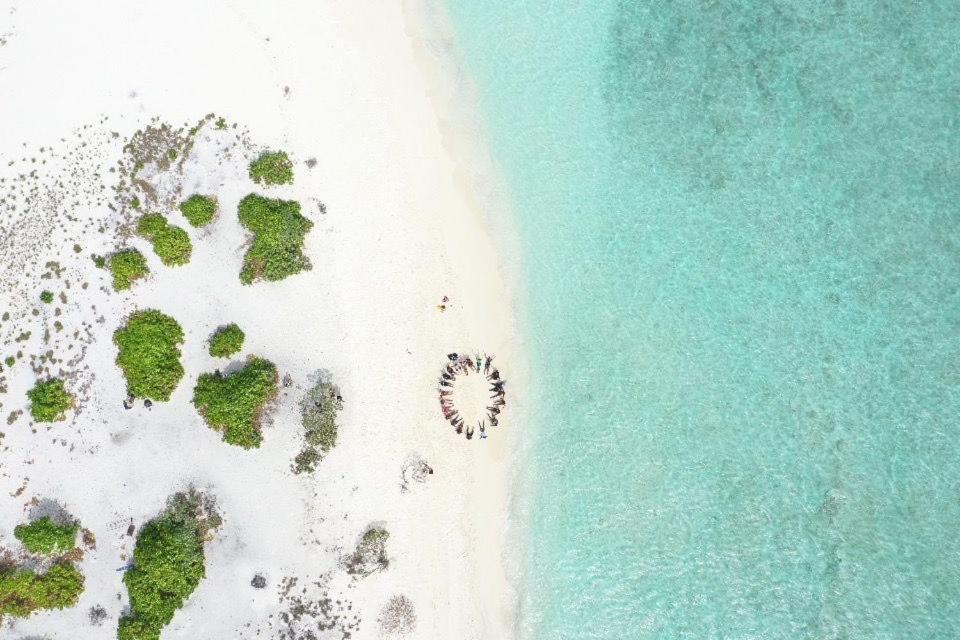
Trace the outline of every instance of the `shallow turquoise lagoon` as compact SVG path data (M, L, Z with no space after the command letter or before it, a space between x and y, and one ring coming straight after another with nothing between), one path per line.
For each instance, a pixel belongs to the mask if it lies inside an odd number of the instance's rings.
M447 0L463 58L479 89L482 111L496 160L509 185L524 257L527 296L521 311L534 367L535 424L528 425L533 451L521 512L525 541L520 627L526 640L673 638L960 638L960 82L960 2L673 2Z

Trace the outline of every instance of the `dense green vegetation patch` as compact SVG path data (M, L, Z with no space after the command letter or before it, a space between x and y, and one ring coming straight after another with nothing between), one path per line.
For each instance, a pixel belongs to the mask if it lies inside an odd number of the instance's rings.
M136 249L131 248L117 252L110 257L109 266L113 281L114 290L121 291L130 289L135 281L148 275L149 269L145 257Z
M181 204L179 208L181 212L191 225L195 227L201 227L206 225L213 221L217 213L218 206L217 201L214 197L194 194Z
M46 555L64 553L75 548L76 536L79 527L77 523L65 524L59 524L45 516L30 523L16 526L14 530L14 536L32 553L42 554Z
M26 617L35 611L42 609L61 609L75 605L84 587L84 578L78 569L70 563L60 562L50 567L46 572L41 574L31 570L8 567L0 567L0 616Z
M54 422L64 419L66 411L73 407L73 397L67 392L63 381L58 378L42 381L38 381L33 388L27 391L27 396L31 403L30 411L33 418L36 422Z
M116 361L126 376L129 393L136 397L166 402L185 373L180 361L180 352L178 345L183 343L184 335L180 325L172 318L156 310L146 310L132 313L125 326L114 332L114 340L120 350Z
M192 245L188 234L182 228L169 224L162 215L152 213L143 215L138 224L138 233L152 243L154 251L165 265L170 266L184 265L188 263L192 252Z
M302 423L305 430L305 446L294 459L293 472L302 473L314 471L322 456L336 444L338 428L337 423L337 416L342 407L342 400L338 387L324 379L308 390L301 402Z
M192 492L174 495L163 513L143 526L138 534L133 556L133 565L126 573L123 579L128 591L131 611L119 620L118 640L158 640L163 627L168 624L205 576L204 557L204 540L209 530L220 523L216 516L204 515L201 496Z
M48 304L52 303L54 299L54 294L47 290L43 290L40 295L40 299L43 303Z
M282 151L275 152L264 152L254 161L250 164L249 171L250 178L257 184L273 185L292 184L294 179L293 170L293 164L286 153Z
M243 368L225 376L219 372L201 375L194 390L193 403L210 427L223 433L224 442L247 449L257 447L261 445L260 420L264 406L277 395L277 371L273 364L263 358L251 357Z
M238 212L241 224L255 235L245 256L240 278L242 283L249 284L258 279L276 281L311 268L310 261L302 252L305 236L314 224L300 214L300 206L298 202L267 198L251 193L240 202Z
M235 324L231 324L220 328L210 337L209 351L210 355L216 357L228 357L240 351L244 343L245 335L241 329Z

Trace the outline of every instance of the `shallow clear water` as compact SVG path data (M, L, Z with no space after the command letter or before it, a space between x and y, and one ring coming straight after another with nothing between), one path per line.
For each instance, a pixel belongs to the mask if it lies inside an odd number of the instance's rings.
M512 191L525 259L528 294L523 314L534 365L536 415L521 618L525 638L953 638L960 634L960 164L960 5L954 2L631 2L447 0L463 56L476 81L494 153Z

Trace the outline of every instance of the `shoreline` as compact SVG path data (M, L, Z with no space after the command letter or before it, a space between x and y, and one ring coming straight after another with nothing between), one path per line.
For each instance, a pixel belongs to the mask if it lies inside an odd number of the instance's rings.
M473 81L460 56L455 32L441 0L404 0L402 4L407 32L414 47L415 61L427 84L442 142L453 163L457 184L468 201L470 211L477 224L484 227L499 260L497 272L509 300L510 325L515 336L511 357L512 389L522 391L513 395L511 427L502 432L504 442L497 451L496 460L501 463L509 462L504 475L506 503L498 508L505 523L499 559L489 558L503 568L503 574L488 588L508 594L503 605L510 623L499 630L498 638L520 638L520 601L518 595L523 586L525 546L528 542L524 525L533 485L527 471L527 462L532 454L530 390L530 363L519 315L525 294L524 265L519 233L506 179L497 166L487 141L485 121Z
M45 128L26 117L48 101L52 88L34 93L18 90L31 74L44 74L61 62L54 52L25 64L53 36L76 53L68 69L78 74L62 90L92 82L73 104L51 106L52 131L85 124L71 121L72 114L113 113L120 131L141 127L148 112L176 122L215 110L247 125L260 144L289 150L296 161L297 182L270 195L297 198L314 224L305 246L314 268L279 283L241 287L234 271L246 237L233 220L236 198L257 189L226 169L209 182L202 172L190 176L191 188L216 189L226 210L210 230L191 232L195 251L190 265L167 270L150 258L154 274L127 294L99 295L92 311L81 293L65 317L91 323L93 338L82 364L90 367L89 402L67 421L31 434L24 417L5 430L1 487L13 497L0 501L2 521L22 521L33 498L58 500L98 536L98 546L79 563L88 585L77 607L2 623L16 638L81 629L91 638L112 638L126 598L118 571L133 548L126 524L141 525L160 510L164 496L190 483L216 496L226 523L207 547L207 576L163 633L163 638L234 636L241 639L275 631L276 595L290 575L306 584L332 572L328 592L348 594L363 622L355 638L376 638L379 608L390 595L405 593L417 608L416 638L510 638L515 624L516 596L506 568L511 493L520 461L527 371L512 305L518 289L484 210L489 204L470 194L469 157L451 151L450 123L417 56L407 14L372 3L320 8L302 2L272 13L250 3L219 15L213 7L179 6L196 23L180 40L216 20L219 27L202 49L220 52L197 66L195 46L174 55L179 63L193 59L195 67L167 68L167 49L150 50L150 35L110 78L99 77L96 61L107 51L122 48L127 36L116 28L132 10L118 2L113 7L64 9L77 25L73 35L41 26L46 4L20 8L17 34L6 47L9 115L2 129L23 132L2 148L5 156L16 154L21 138L43 147ZM195 376L216 366L203 351L209 330L232 320L247 332L245 352L269 357L293 382L282 392L261 449L248 453L223 444L188 404ZM187 334L182 358L187 374L169 402L125 412L110 336L127 312L153 306L178 319ZM492 352L510 385L508 419L483 443L454 436L437 410L432 388L447 351L478 350ZM301 438L296 402L318 369L330 371L346 398L339 441L310 480L288 474L289 461ZM390 531L390 568L351 587L336 576L340 556L353 546L365 527L380 522ZM111 238L89 236L85 224L107 213L90 210L64 225L63 242L41 255L52 258L68 251L70 234L83 233L84 255L65 261L70 279L91 278L95 289L104 283L85 253L114 249ZM429 482L406 493L398 491L402 464L415 453L436 469ZM157 36L183 23L173 7L150 7L137 20L154 21ZM22 403L22 389L33 380L22 368L3 398L5 412ZM109 619L102 627L88 627L85 611L95 604L106 606ZM256 592L249 584L253 573L264 573L269 588ZM0 531L0 547L15 548L10 531ZM443 295L452 300L444 314L435 308ZM92 45L80 42L83 33L97 35Z

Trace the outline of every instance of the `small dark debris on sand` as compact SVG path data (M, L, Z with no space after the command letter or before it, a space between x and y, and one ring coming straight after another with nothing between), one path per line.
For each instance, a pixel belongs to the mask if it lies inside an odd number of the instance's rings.
M94 626L100 626L108 618L108 614L106 610L103 606L97 605L90 608L88 612L89 623Z

